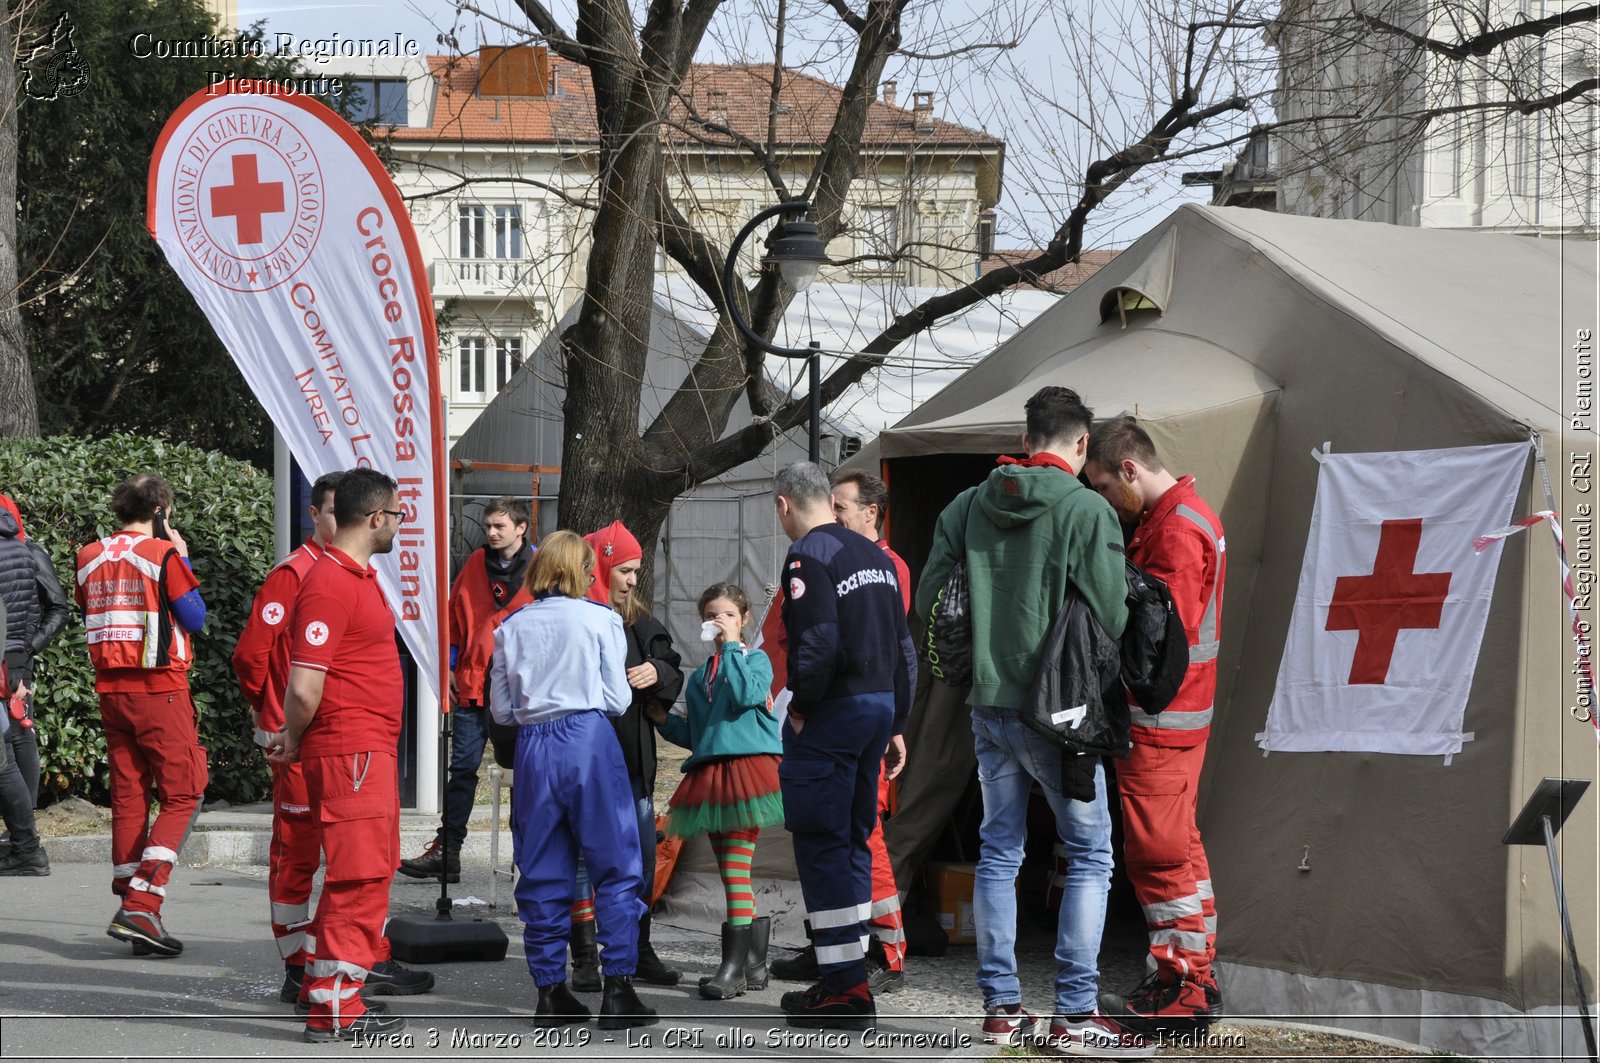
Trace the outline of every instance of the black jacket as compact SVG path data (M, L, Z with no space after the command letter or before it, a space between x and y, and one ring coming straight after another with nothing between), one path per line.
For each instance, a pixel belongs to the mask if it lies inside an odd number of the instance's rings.
M1047 634L1036 673L1020 710L1021 721L1063 749L1063 791L1070 797L1086 800L1093 799L1093 766L1100 755L1127 757L1130 746L1130 719L1126 698L1121 696L1119 644L1104 632L1082 595L1070 586L1064 604Z
M3 645L14 681L31 680L33 657L46 647L67 624L72 611L48 554L36 541L19 539L20 529L10 511L0 507L0 596L5 599L10 620Z
M626 667L630 669L647 662L656 666L658 683L650 690L634 690L632 704L622 716L610 718L619 740L630 779L642 781L648 793L654 789L656 770L655 730L642 708L653 701L668 709L677 700L684 682L680 656L673 646L669 635L661 622L648 614L643 614L634 624L626 629L627 643Z

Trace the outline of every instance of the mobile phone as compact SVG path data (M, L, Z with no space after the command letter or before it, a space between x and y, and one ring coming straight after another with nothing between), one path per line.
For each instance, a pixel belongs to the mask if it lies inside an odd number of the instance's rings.
M153 519L153 536L158 539L166 540L170 538L167 528L164 511L163 509L158 507L155 511Z

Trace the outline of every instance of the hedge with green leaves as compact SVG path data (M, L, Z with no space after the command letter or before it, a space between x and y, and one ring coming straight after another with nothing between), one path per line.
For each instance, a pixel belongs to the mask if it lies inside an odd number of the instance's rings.
M28 535L49 550L70 600L76 549L118 528L109 504L112 487L129 475L150 470L168 479L176 493L172 521L187 541L209 615L204 629L194 640L196 656L189 675L203 744L208 748L210 768L209 798L238 803L263 799L270 789L270 773L252 739L250 714L229 662L255 591L273 563L273 480L247 463L180 444L125 434L101 438L0 439L0 486L21 509ZM35 709L41 749L41 805L71 794L105 804L109 781L105 742L82 625L78 617L37 659Z

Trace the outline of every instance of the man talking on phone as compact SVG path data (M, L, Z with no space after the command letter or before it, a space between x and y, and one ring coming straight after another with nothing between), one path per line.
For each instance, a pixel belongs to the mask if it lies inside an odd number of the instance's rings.
M180 848L199 810L208 778L206 751L199 743L187 676L193 657L191 635L202 628L207 611L190 568L187 543L170 521L174 499L172 488L162 477L147 473L129 477L112 490L112 507L122 529L78 551L75 595L84 616L88 648L94 669L111 775L113 891L122 901L106 933L131 944L135 955L178 956L183 944L167 933L161 918L167 883ZM150 822L151 789L159 802L159 814Z

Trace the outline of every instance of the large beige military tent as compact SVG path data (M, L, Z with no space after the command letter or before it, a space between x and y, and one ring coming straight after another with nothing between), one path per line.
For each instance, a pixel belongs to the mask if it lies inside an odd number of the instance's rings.
M1596 734L1574 716L1573 650L1552 539L1542 527L1512 539L1505 552L1463 727L1476 735L1453 760L1361 753L1272 753L1258 748L1285 641L1317 483L1316 447L1375 452L1514 442L1539 434L1574 563L1593 578L1593 525L1577 519L1593 498L1587 465L1594 452L1591 336L1596 324L1596 244L1306 219L1240 209L1185 207L870 446L856 461L882 461L891 489L891 544L919 569L939 510L959 489L983 476L999 452L1017 452L1025 399L1043 385L1071 385L1099 415L1136 412L1175 471L1191 473L1226 525L1229 559L1217 708L1200 808L1220 912L1218 945L1230 1013L1289 1016L1392 1036L1485 1059L1583 1052L1544 850L1501 845L1507 826L1542 776L1597 778ZM903 886L929 853L972 771L971 742L960 698L938 684L922 696L890 843ZM1599 791L1586 796L1558 839L1592 1003L1595 984ZM1531 460L1516 513L1547 508L1539 471Z

